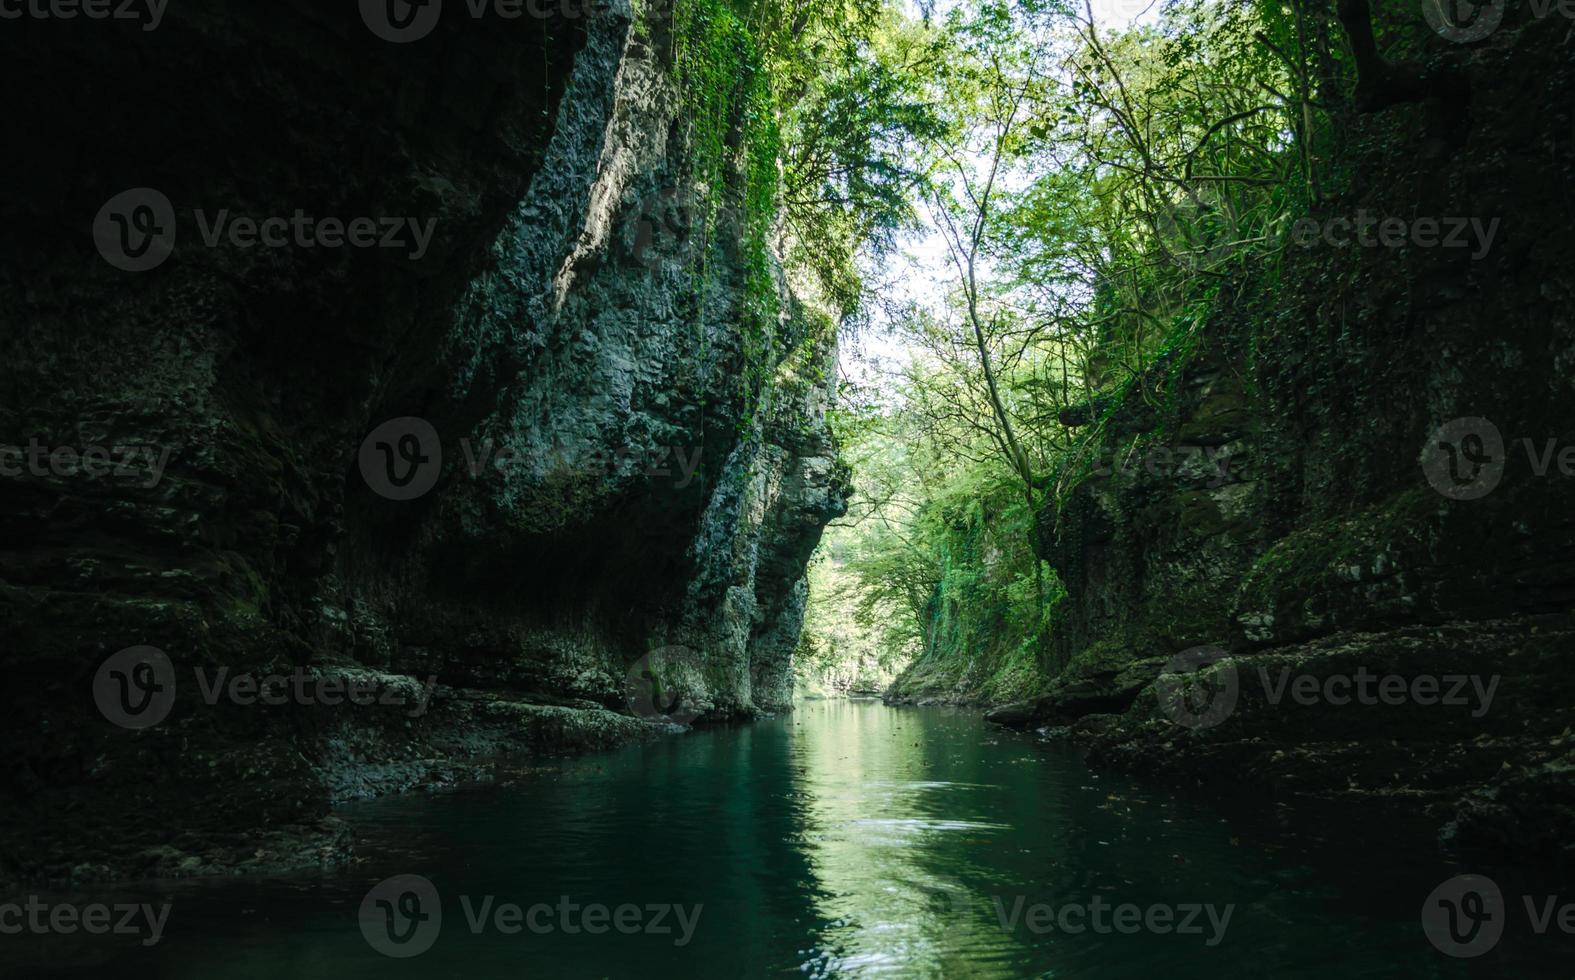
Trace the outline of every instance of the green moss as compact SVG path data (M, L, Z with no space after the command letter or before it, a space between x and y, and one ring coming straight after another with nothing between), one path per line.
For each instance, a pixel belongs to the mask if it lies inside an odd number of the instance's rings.
M1439 514L1439 498L1426 487L1405 492L1352 516L1331 519L1300 529L1282 538L1258 558L1244 580L1237 601L1237 609L1249 614L1273 613L1312 594L1325 592L1356 568L1356 574L1368 574L1375 559L1384 549L1409 550L1434 538Z
M672 11L672 73L680 98L690 182L698 193L694 280L701 291L708 287L711 250L718 245L718 232L738 239L743 280L742 299L736 318L744 364L740 373L745 410L738 424L741 435L752 431L758 409L772 381L777 342L776 328L781 308L770 244L777 219L781 138L770 75L765 66L763 42L747 18L748 6L727 0L675 0ZM697 303L699 336L706 337L704 319L708 307L703 294ZM727 203L737 204L737 229L722 220Z
M933 518L940 528L934 551L939 563L939 581L931 593L924 621L925 652L902 675L894 689L901 695L997 703L1027 698L1042 689L1054 667L1048 662L1055 611L1066 592L1054 570L1037 559L1028 546L1033 517L1015 485L1003 484L987 490L978 487L938 503Z
M1229 592L1211 579L1196 583L1193 587L1169 590L1133 612L1132 617L1107 630L1102 637L1079 651L1068 664L1067 673L1073 675L1119 671L1135 659L1170 655L1190 647L1225 641L1229 629L1228 612Z
M998 660L980 687L980 698L987 703L1006 703L1024 700L1033 696L1045 687L1045 678L1034 651L1027 644L1019 644Z
M1133 657L1133 647L1125 636L1107 636L1081 649L1070 661L1066 673L1073 675L1095 673L1119 669Z

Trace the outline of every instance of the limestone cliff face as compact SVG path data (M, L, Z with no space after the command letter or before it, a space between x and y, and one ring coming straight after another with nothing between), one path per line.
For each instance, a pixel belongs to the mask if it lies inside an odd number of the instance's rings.
M8 32L0 74L18 100L13 126L33 136L6 161L0 435L4 536L0 594L9 742L0 873L79 878L275 867L339 859L347 841L329 809L336 800L473 777L506 753L600 746L787 705L807 557L846 493L824 419L832 331L786 292L762 353L741 341L743 283L728 211L708 225L696 211L659 13L638 32L627 4L601 3L544 20L494 21L451 10L418 42L382 40L351 4L209 2L172 5L156 31L115 23L38 22ZM330 244L321 219L373 219L378 244ZM253 703L235 678L283 677L299 689L277 704ZM327 704L322 682L374 692L373 704ZM748 390L746 357L765 357L765 390ZM118 463L99 475L80 464L101 446ZM45 69L66 62L85 66L65 79Z
M1058 639L1072 667L1041 699L1001 714L1019 724L1066 726L1090 739L1096 760L1148 771L1259 784L1277 790L1397 802L1423 811L1453 840L1568 851L1575 695L1567 665L1575 587L1575 528L1568 508L1575 480L1556 466L1557 453L1575 442L1570 420L1575 333L1571 318L1570 230L1546 204L1548 189L1567 186L1575 164L1560 137L1575 79L1559 51L1561 29L1538 21L1471 52L1467 61L1473 84L1465 135L1452 143L1429 132L1426 109L1400 107L1367 119L1352 140L1354 186L1312 217L1472 218L1495 231L1490 247L1289 246L1276 270L1257 269L1223 292L1192 356L1156 366L1140 396L1086 414L1106 418L1100 450L1106 465L1040 522L1040 550L1067 584ZM1361 673L1405 679L1463 677L1498 686L1489 707L1463 687L1468 704L1428 703L1428 687L1398 703L1340 704L1320 693ZM1199 680L1236 691L1219 716L1194 717L1175 695ZM1319 694L1303 700L1276 690L1284 675L1312 678Z

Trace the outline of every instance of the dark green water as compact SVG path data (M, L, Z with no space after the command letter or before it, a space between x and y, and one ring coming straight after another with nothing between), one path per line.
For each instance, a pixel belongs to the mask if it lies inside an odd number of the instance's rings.
M264 882L228 880L104 896L103 901L171 902L165 935L156 945L0 936L0 975L100 975L196 978L901 976L906 977L1419 977L1568 975L1569 944L1531 932L1516 898L1503 939L1489 954L1468 962L1443 956L1424 938L1419 912L1432 887L1463 870L1491 872L1507 896L1555 892L1558 885L1500 869L1456 869L1430 856L1425 841L1395 825L1295 817L1267 801L1207 802L1089 771L1075 752L990 729L969 712L813 701L789 717L560 762L514 785L379 801L342 810L359 828L365 862L349 874ZM361 928L361 900L379 881L409 873L431 880L442 921L403 918L432 906L392 904ZM393 925L427 950L405 960L383 956L367 940ZM578 906L608 906L605 933L587 933L582 910L564 910L564 899ZM523 921L469 921L491 897L488 913L517 904ZM658 922L648 906L685 906L690 932L671 911ZM1194 931L1174 931L1195 906Z

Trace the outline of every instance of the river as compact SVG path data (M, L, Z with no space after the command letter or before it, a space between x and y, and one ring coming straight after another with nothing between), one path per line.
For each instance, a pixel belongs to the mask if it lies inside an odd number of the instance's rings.
M4 936L20 975L216 978L895 976L899 977L1385 977L1562 975L1553 940L1513 925L1493 953L1475 961L1444 957L1425 938L1418 913L1432 888L1458 872L1397 825L1309 816L1249 795L1226 804L1090 770L1073 750L985 726L973 711L820 700L778 719L696 732L610 753L555 761L510 784L385 799L341 809L357 826L363 860L351 872L284 879L176 883L108 897L170 904L159 943L52 940L25 953ZM1557 887L1500 870L1494 877L1507 894Z

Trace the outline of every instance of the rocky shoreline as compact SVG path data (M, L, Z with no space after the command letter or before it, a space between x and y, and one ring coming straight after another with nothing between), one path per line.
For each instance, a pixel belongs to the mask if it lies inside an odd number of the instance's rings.
M1575 853L1570 831L1575 831L1575 747L1568 701L1561 697L1561 669L1575 635L1575 621L1564 615L1339 634L1306 643L1236 655L1215 651L1202 660L1147 661L1066 680L1038 699L992 708L989 721L1085 747L1091 764L1175 783L1247 786L1285 800L1308 798L1405 811L1435 826L1438 845L1456 852L1548 860L1567 867Z

